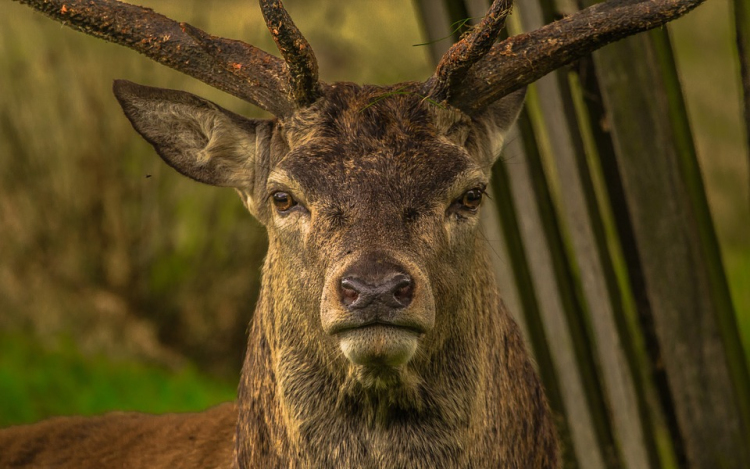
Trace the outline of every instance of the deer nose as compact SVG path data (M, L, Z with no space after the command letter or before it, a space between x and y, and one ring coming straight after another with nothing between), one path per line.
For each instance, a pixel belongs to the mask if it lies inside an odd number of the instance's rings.
M399 309L408 306L411 302L413 294L413 281L410 276L404 273L391 273L387 276L377 276L365 279L355 275L345 276L340 283L341 301L348 310L362 310L374 304L379 304L388 308Z

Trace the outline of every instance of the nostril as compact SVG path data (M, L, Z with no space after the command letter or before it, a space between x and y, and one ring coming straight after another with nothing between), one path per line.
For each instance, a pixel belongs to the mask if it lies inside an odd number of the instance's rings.
M349 306L356 302L359 297L360 292L355 283L348 278L344 278L341 282L340 287L342 299L342 303L347 306Z
M401 275L395 279L395 284L392 291L394 299L403 307L408 306L412 300L413 294L413 281L407 275Z
M373 278L365 280L357 276L346 276L341 279L339 285L340 302L350 311L356 310L391 309L399 309L408 306L412 301L414 286L411 277L401 272L384 278Z

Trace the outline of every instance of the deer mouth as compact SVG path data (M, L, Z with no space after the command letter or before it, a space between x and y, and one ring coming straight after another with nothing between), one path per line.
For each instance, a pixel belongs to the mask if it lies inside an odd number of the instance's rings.
M418 338L426 332L423 328L413 325L401 325L387 322L377 321L351 327L342 327L334 334L338 337L340 348L349 361L356 365L383 367L381 366L394 367L404 365L412 358L418 347Z
M398 321L390 321L376 318L368 321L356 323L354 322L342 322L334 325L329 329L329 334L334 335L339 335L351 331L370 328L376 328L381 327L386 328L401 329L412 333L419 336L427 332L427 328L415 321L404 320Z
M352 364L368 367L398 367L409 362L414 355L419 345L420 338L431 330L433 323L427 319L432 317L419 309L391 310L386 308L360 315L344 314L323 314L327 318L336 317L331 321L324 321L324 330L331 336L337 339L340 350Z

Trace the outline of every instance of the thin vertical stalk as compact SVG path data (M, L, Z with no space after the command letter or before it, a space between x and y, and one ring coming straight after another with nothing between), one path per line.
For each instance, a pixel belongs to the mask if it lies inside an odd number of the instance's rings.
M745 134L747 145L747 151L748 161L750 164L750 0L733 0L734 9L735 31L741 77L745 126ZM750 171L748 174L748 184L750 184Z

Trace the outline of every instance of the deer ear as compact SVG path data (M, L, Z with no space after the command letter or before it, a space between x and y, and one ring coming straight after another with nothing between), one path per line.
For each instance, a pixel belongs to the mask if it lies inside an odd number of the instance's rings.
M123 80L116 80L113 87L114 93L133 127L153 146L164 161L183 175L206 184L252 190L255 159L260 150L256 131L258 126L269 122L244 118L190 93L144 86Z
M474 120L480 124L480 128L483 133L484 149L484 154L487 161L482 162L490 166L497 160L506 141L506 138L511 128L516 121L523 106L526 93L525 87L500 99L489 106L478 115L474 116Z

